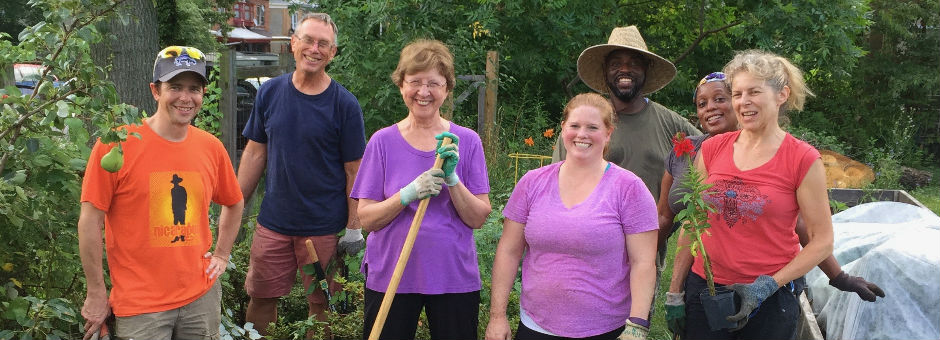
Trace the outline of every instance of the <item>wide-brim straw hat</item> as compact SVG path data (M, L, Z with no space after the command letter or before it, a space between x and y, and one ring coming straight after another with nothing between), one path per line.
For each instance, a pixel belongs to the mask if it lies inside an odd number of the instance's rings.
M610 92L606 80L606 72L604 68L605 59L608 54L616 50L625 49L635 51L647 56L651 61L650 67L646 72L644 86L641 91L642 95L647 95L663 88L674 78L677 72L676 67L668 60L648 50L647 46L636 26L614 28L609 37L608 43L592 46L584 50L580 55L577 61L577 72L582 81L595 91L606 94Z

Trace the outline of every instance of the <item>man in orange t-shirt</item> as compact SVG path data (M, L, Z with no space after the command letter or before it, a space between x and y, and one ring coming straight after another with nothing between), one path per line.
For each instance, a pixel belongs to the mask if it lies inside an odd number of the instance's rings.
M80 253L87 282L87 294L82 311L86 340L101 330L105 320L112 312L116 316L115 335L120 338L156 339L218 339L221 316L220 304L221 294L217 278L225 271L233 243L238 230L244 204L231 162L221 142L211 134L189 125L201 108L206 80L205 56L196 48L172 46L160 51L155 61L151 91L158 104L154 115L143 120L141 125L124 126L130 137L119 145L97 142L90 156L82 186L81 213L78 224ZM210 201L222 205L216 246L213 252L208 212ZM102 264L102 226L104 230L112 289L109 297L104 280ZM123 165L114 170L114 161L110 159L102 167L102 159L114 147L123 152Z

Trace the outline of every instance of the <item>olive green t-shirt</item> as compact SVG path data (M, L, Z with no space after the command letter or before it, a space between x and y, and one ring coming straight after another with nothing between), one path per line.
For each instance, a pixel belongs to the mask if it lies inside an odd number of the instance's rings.
M671 138L678 132L684 132L691 137L702 134L687 120L675 112L653 101L648 101L644 109L634 114L619 114L615 123L616 127L612 134L606 159L632 172L641 178L654 197L658 201L662 177L665 170L664 161L672 147ZM566 151L560 141L556 140L556 146L553 155L553 162L557 162L565 159Z

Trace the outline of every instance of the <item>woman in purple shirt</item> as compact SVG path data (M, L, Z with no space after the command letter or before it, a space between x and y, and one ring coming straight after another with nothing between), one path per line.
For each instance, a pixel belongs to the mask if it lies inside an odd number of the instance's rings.
M503 233L499 242L493 267L490 318L486 333L486 339L509 339L511 334L506 314L508 298L522 259L522 288L517 339L556 339L579 338L604 339L646 339L649 323L647 318L654 294L657 217L654 200L645 185L636 175L603 159L613 128L613 110L608 100L597 94L582 94L573 98L565 108L562 124L562 140L568 154L565 161L530 171L519 181L503 212L505 217Z
M472 230L481 228L491 210L487 172L480 138L474 131L457 125L441 117L440 108L455 84L453 57L445 45L435 40L419 40L411 43L402 50L398 66L392 75L392 80L399 88L408 111L408 116L396 124L377 131L368 142L350 197L359 200L358 213L364 230L369 232L361 271L366 275L363 340L369 335L419 203L422 199L431 198L381 335L381 339L414 339L420 310L426 310L432 339L476 339L481 285ZM445 160L442 169L431 169L438 154ZM445 136L453 139L453 144L441 147L440 141Z

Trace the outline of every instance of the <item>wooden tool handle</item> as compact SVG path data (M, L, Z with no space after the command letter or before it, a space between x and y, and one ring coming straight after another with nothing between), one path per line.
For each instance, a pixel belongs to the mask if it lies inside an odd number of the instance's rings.
M304 242L306 243L306 247L314 264L319 266L319 260L313 244L312 240L308 239Z
M390 307L395 295L413 246L422 221L428 206L430 197L421 200L411 225L392 276L389 283L370 333L369 340L378 340L385 323ZM444 160L437 154L432 169L441 169ZM451 138L446 137L442 141L442 146L451 144Z

